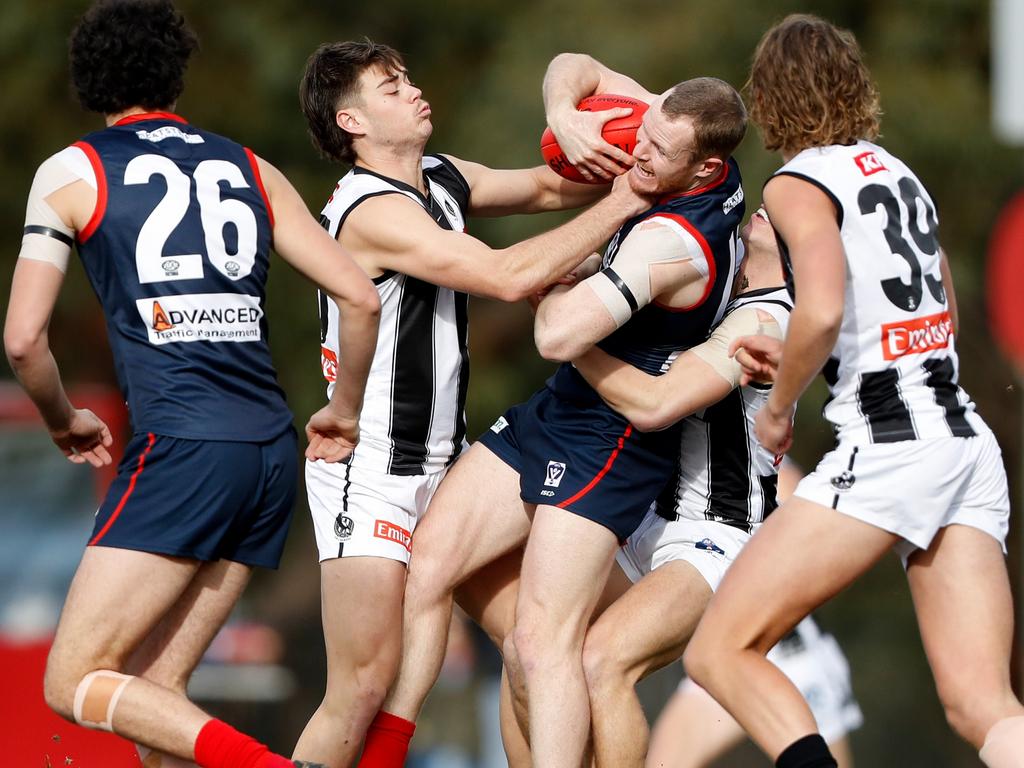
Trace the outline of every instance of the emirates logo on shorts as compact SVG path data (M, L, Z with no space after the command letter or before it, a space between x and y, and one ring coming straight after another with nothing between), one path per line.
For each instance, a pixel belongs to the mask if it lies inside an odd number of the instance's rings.
M852 487L856 479L854 474L849 471L843 471L842 473L831 478L830 482L833 488L837 491L847 491Z
M354 521L347 516L340 514L336 517L334 524L334 532L336 537L341 541L346 541L350 539L354 528Z

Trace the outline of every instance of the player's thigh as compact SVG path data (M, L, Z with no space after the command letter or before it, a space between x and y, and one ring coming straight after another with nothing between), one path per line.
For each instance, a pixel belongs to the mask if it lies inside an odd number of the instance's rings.
M48 675L79 677L96 669L123 669L131 655L186 590L200 565L198 561L102 546L93 546L86 549L71 585L62 613L50 655Z
M971 691L990 699L1006 694L1009 687L1009 662L1013 631L1013 604L1005 562L1000 543L987 533L972 527L954 525L941 529L927 551L918 551L909 558L907 574L924 645L940 693L944 699L959 698Z
M386 558L357 556L331 559L321 563L322 611L324 632L330 675L371 665L386 673L397 665L401 647L402 627L402 606L406 574L403 562Z
M552 623L559 624L559 633L568 636L582 635L598 602L613 562L618 543L615 534L605 527L591 520L556 507L538 506L524 555L520 589L516 612L516 624L526 626L540 624L549 628Z
M752 648L765 652L810 611L839 592L874 564L898 540L895 535L832 509L798 497L792 497L774 512L744 548L727 572L693 638L694 650L708 651L721 646Z
M166 687L184 689L188 679L217 633L226 621L249 581L252 571L248 565L227 560L220 560L202 564L186 589L132 657L129 670L133 674L143 676Z
M483 444L475 443L451 468L432 499L422 522L417 528L410 567L410 580L424 579L436 585L454 587L479 568L522 544L530 529L529 509L519 497L519 474Z
M610 665L616 674L624 674L635 680L680 658L685 647L713 594L711 588L697 569L687 562L673 561L663 565L644 577L601 614L588 631L585 643L584 659L589 673L594 667Z
M745 739L745 733L737 722L704 690L691 681L685 679L658 717L653 729L646 764L649 768L704 768Z

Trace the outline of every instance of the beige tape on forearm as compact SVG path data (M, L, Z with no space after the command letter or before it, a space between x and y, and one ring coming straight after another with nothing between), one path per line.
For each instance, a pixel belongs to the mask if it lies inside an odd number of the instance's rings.
M755 335L766 335L782 340L782 334L778 324L773 320L763 320L755 307L747 306L736 310L727 316L713 331L708 340L691 350L695 354L735 387L740 383L742 368L734 358L729 356L729 348L733 340L744 336Z
M76 690L73 707L73 715L76 722L83 726L99 730L112 731L112 721L115 709L124 690L135 677L108 670L99 670L87 674L79 684Z
M988 768L1022 768L1024 764L1024 716L1014 716L1000 720L989 730L979 756Z

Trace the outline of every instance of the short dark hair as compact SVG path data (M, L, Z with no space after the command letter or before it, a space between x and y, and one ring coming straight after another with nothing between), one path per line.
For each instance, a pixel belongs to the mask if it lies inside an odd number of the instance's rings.
M190 56L199 48L198 39L170 0L99 0L91 6L72 31L69 42L69 54L72 86L83 108L105 114L114 114L132 107L141 107L148 110L167 109L173 106L184 88L184 76Z
M717 157L726 161L745 136L747 121L747 112L739 93L729 84L719 79L710 77L700 77L681 82L672 88L662 105L662 112L672 120L684 116L692 118L695 135L694 153L698 159Z
M359 79L363 72L376 66L389 73L406 69L403 58L399 52L389 46L376 43L367 38L361 41L334 42L320 45L309 58L300 85L300 103L307 122L311 141L323 157L351 165L356 157L352 146L353 136L336 124L336 115L339 107L354 100L359 95Z

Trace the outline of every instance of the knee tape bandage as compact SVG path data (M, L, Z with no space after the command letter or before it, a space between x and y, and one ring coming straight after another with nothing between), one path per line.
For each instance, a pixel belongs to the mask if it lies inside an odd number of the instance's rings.
M73 707L74 720L79 724L94 729L112 731L112 718L119 700L125 688L134 677L107 670L98 670L90 673L83 678L76 690Z

